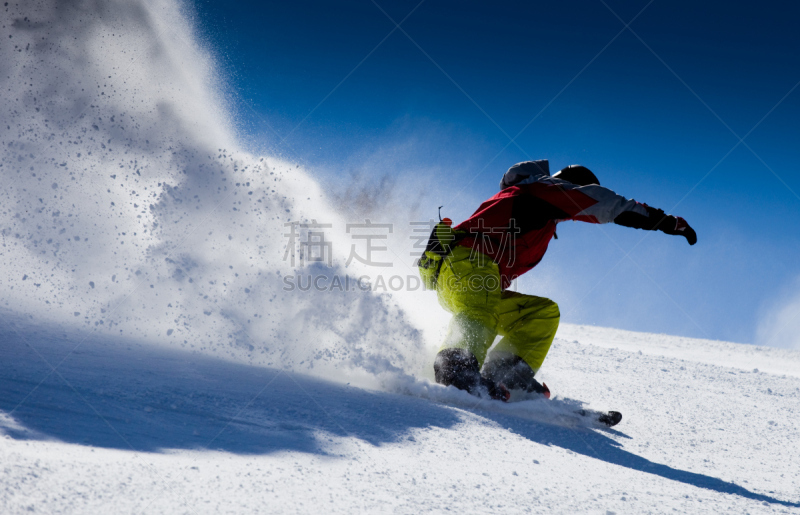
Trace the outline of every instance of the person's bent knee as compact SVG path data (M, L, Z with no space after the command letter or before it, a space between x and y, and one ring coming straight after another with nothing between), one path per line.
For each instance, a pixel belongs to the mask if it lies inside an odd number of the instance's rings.
M560 319L560 310L558 304L552 300L548 299L548 303L543 310L547 317L548 318Z

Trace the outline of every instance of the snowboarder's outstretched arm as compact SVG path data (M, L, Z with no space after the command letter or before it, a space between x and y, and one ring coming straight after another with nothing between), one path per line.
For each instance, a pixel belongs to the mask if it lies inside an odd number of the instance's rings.
M565 219L577 220L593 223L615 223L623 226L647 230L659 230L667 234L684 236L691 246L697 242L696 233L683 218L667 214L663 211L624 197L607 188L594 184L581 186L553 178L547 178L539 183L535 195L563 211L566 215Z
M690 245L694 245L697 241L696 233L683 218L666 214L663 210L650 207L646 204L637 204L647 211L646 215L640 214L640 210L634 211L626 211L620 214L614 219L614 223L620 225L639 229L652 230L660 230L667 234L684 236Z

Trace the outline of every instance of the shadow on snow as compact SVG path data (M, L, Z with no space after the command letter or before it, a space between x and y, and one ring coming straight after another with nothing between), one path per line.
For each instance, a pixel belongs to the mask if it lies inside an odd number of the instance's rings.
M327 443L329 436L353 436L376 446L406 439L410 429L429 427L452 428L464 418L457 409L418 398L380 392L372 392L277 369L238 364L200 355L148 346L120 338L102 343L97 336L87 338L75 352L69 353L83 338L39 329L6 327L0 329L0 431L16 439L52 439L84 445L155 453L165 449L209 449L241 454L261 454L287 450L334 456ZM702 488L755 500L795 507L800 504L783 501L707 475L680 470L631 454L602 432L571 429L543 424L501 413L476 410L482 416L538 444L560 447L584 456ZM45 360L54 366L64 360L54 375Z

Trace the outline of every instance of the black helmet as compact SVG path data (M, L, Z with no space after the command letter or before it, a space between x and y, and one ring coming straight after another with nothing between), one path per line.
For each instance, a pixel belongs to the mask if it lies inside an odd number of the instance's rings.
M564 168L552 176L554 178L561 179L577 185L584 186L592 184L601 185L594 173L584 166L576 165L571 165Z

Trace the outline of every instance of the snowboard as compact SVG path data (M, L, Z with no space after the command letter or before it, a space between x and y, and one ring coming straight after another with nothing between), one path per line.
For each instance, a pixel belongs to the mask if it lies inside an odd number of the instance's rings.
M622 419L622 414L617 411L610 411L604 412L581 408L573 411L577 415L605 427L613 427L620 423ZM491 398L498 400L505 403L531 399L531 393L526 394L522 394L522 396L514 395L503 385L499 385L498 390L502 393ZM543 398L549 401L551 398L551 393L546 383L542 383L542 392L539 392Z
M582 409L577 412L580 415L592 419L601 424L608 427L612 427L618 424L622 419L622 415L619 411L598 412L598 411Z
M559 426L576 428L580 427L602 429L610 428L620 424L623 415L618 411L602 411L586 408L584 402L575 399L556 397L551 399L549 396L533 392L527 392L515 389L502 396L490 396L486 390L474 392L467 396L484 400L466 404L463 399L457 400L451 397L445 398L435 398L436 401L470 410L481 409L527 419L546 424ZM449 392L451 387L446 387Z

